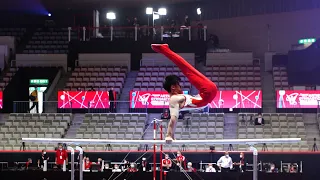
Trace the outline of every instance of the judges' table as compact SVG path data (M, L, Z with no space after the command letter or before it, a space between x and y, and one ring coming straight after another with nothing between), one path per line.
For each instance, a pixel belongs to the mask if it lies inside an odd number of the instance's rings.
M0 174L1 180L19 180L23 179L52 180L70 180L71 176L70 172L66 172L56 171L58 172L50 171L46 172L40 171L2 171ZM129 179L136 180L152 180L153 178L152 173L145 172L129 173L123 173L118 177L119 173L114 173L110 179L112 172L108 171L105 172L89 173L84 173L84 180L93 180L114 179L123 180L121 179L131 180ZM245 180L252 179L252 173L248 172L242 173L233 172L227 173L210 173L198 172L196 173L188 173L193 180ZM259 173L259 180L304 180L303 174L274 173L273 173ZM177 172L170 172L166 174L166 180L183 180L187 179L183 173ZM79 172L76 171L75 176L75 180L79 180ZM159 179L159 171L156 178Z

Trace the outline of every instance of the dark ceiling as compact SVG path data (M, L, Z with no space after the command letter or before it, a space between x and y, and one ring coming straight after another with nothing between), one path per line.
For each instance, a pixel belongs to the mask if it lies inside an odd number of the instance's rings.
M156 5L161 6L159 5L174 4L184 2L197 2L202 0L149 0L41 0L44 5L49 8L69 8L73 9L84 8L110 8L131 7L142 7L150 5Z

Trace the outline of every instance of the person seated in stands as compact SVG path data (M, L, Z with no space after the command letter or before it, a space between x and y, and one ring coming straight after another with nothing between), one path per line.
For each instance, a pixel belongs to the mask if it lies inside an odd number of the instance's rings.
M212 163L209 163L207 168L206 169L205 173L206 172L216 172L216 169L214 168Z
M257 118L255 118L255 125L264 125L264 118L263 118L261 113L259 113Z
M187 167L186 171L189 172L196 172L196 169L192 167L192 162L189 162L187 163Z
M131 163L130 166L127 171L130 172L137 172L138 170L135 163Z
M120 169L118 164L115 164L114 167L115 168L111 171L114 172L121 172L121 169Z
M92 163L89 158L88 156L84 161L84 164L85 170L90 170L91 168Z
M162 159L162 163L163 171L170 171L171 167L172 167L172 163L171 159L170 159L168 154L165 154L165 159Z
M161 119L170 119L170 114L168 109L165 109L163 113L161 115Z

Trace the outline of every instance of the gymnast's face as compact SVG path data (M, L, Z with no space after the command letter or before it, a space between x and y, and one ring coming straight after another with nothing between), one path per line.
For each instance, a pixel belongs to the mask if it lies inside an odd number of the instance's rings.
M181 88L180 83L173 85L171 85L171 94L183 94L183 92Z

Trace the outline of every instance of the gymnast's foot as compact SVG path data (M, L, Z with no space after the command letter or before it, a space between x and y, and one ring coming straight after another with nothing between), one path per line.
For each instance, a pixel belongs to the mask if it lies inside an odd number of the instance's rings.
M152 44L151 47L154 51L160 53L164 51L164 49L169 47L168 44Z
M174 137L170 135L166 135L166 136L165 140L167 144L171 144L174 139L175 141L175 138Z

